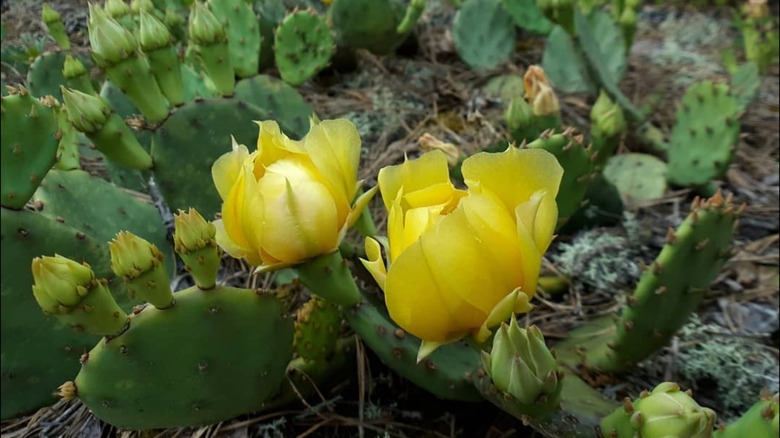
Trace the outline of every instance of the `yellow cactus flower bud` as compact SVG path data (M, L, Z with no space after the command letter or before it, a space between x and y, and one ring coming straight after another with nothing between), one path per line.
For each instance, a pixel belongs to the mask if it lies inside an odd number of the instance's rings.
M360 140L356 127L347 119L337 119L313 124L308 134L301 141L293 141L283 134L275 121L258 122L260 129L256 151L250 154L246 146L237 144L234 139L233 151L222 156L212 166L212 175L217 189L223 201L221 220L215 221L217 243L232 256L245 259L262 270L289 266L336 250L347 228L357 220L363 208L375 191L371 190L355 199L358 190L357 173L360 150Z
M67 79L74 78L88 73L84 65L76 58L71 55L66 55L63 67L63 76Z
M140 14L140 26L139 37L142 50L148 53L160 48L165 47L171 44L173 38L166 25L148 12L142 11Z
M197 210L191 208L188 212L180 211L174 216L175 225L174 242L176 251L185 263L186 267L199 287L204 290L214 288L221 258L216 241L216 228L214 224L205 220Z
M70 400L77 397L78 394L76 384L72 381L67 381L58 387L58 395L64 400Z
M152 0L132 0L131 3L130 8L133 13L138 14L142 12L152 13L156 10Z
M457 146L451 143L446 143L440 140L429 133L424 133L418 140L419 145L423 151L427 152L435 150L441 150L447 158L448 165L452 167L457 165L461 158L461 153Z
M551 242L557 219L556 197L563 171L553 155L543 150L520 149L510 146L504 153L479 153L464 160L461 169L468 191L457 190L449 180L446 156L440 151L432 151L415 160L406 160L404 164L382 168L378 177L380 190L388 215L389 268L382 263L378 244L370 238L365 242L368 259L362 262L383 290L390 316L400 327L423 340L425 348L456 340L468 334L484 341L489 328L508 316L507 310L521 313L531 309L528 301L535 293L543 254Z
M524 82L525 98L529 103L533 103L543 87L551 87L549 80L541 66L535 65L530 65L524 75Z
M138 296L158 308L164 309L169 307L174 303L167 272L164 265L164 255L155 245L127 231L122 231L108 244L111 258L112 269L116 274L124 279L127 285L129 294L134 297Z
M32 289L34 297L44 313L55 315L69 325L82 329L88 332L103 335L115 335L123 330L128 317L118 306L107 287L105 280L97 280L93 271L86 263L82 264L59 255L34 258L32 262L32 271L34 283Z
M104 7L105 12L107 12L110 17L114 19L118 19L123 17L130 13L131 11L130 7L122 0L106 0Z
M556 94L550 86L540 85L537 93L532 102L532 109L535 116L553 116L559 114L560 110L559 103Z

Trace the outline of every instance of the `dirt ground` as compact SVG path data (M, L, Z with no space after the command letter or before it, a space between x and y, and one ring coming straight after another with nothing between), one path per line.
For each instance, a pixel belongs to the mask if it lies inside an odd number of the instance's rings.
M707 337L742 342L734 347L737 351L758 353L764 362L738 364L764 380L767 391L778 392L778 293L780 176L777 169L780 146L780 69L774 64L765 75L759 94L741 118L743 136L726 178L718 183L725 193L733 193L736 204L747 204L736 235L734 254L707 295L695 324L688 326L679 339L626 378L605 382L605 390L619 398L664 379L676 379L685 387L696 387L699 403L736 415L740 402L723 398L724 384L706 376L695 379L684 362ZM426 131L471 153L494 143L506 135L502 117L506 102L485 94L481 87L496 74L522 73L528 65L540 62L544 39L523 37L511 62L481 75L470 70L458 59L446 23L451 22L451 9L425 13L416 33L416 46L399 56L379 57L362 52L356 73L327 72L299 88L321 118L349 117L359 126L364 146L361 176L371 181L381 167L421 153L416 140ZM143 433L118 432L95 418L78 402L62 402L28 417L2 423L2 437L64 436L225 437L509 437L533 436L518 421L491 406L439 401L387 370L366 348L356 348L358 369L321 394L321 399L285 409L247 416L208 427ZM676 105L688 85L699 80L729 81L719 55L738 38L728 7L647 4L643 8L626 78L620 83L625 94L635 102L642 102L655 93L661 96L651 120L667 134L673 124ZM666 230L683 220L695 195L686 189L669 189L665 196L632 212L618 225L589 235L631 236L631 230L643 230L641 241L624 239L621 248L641 260L652 260L662 245ZM605 294L584 285L572 284L572 293L540 296L528 322L538 324L549 339L561 338L567 330L589 317L618 310L621 293ZM2 20L9 32L5 44L17 44L45 34L39 22L40 2L36 0L2 1ZM62 15L75 43L86 49L86 1L58 0L50 2ZM592 96L560 95L564 123L587 133ZM560 273L566 251L587 235L559 235L546 257L545 269ZM632 135L627 135L620 151L650 151ZM24 79L3 68L4 79L9 85ZM382 211L375 203L375 218L382 227ZM760 378L749 382L760 390ZM624 283L631 284L632 272Z

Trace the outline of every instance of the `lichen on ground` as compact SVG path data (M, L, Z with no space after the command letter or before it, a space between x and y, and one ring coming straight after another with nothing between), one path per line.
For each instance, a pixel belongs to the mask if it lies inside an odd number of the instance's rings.
M757 401L762 391L768 391L773 394L780 391L780 378L778 374L778 357L770 348L762 343L755 337L732 333L726 328L716 324L702 322L700 318L694 314L692 320L681 330L679 342L680 348L678 363L680 376L692 384L694 390L713 391L719 395L718 400L722 405L718 407L719 418L725 421L738 417Z

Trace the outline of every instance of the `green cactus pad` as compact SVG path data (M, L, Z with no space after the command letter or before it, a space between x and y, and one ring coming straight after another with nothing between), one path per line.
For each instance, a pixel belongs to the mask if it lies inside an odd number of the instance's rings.
M691 213L676 231L669 230L666 244L656 259L641 277L627 307L616 322L609 318L598 319L579 328L571 333L568 339L556 348L563 360L574 362L581 360L578 350L584 348L586 364L607 371L621 371L629 368L667 344L670 338L682 326L701 301L704 292L715 278L728 257L732 241L736 213L733 206L718 193L707 201L695 201Z
M503 3L505 8L514 21L515 25L532 33L546 35L550 33L554 25L549 19L547 19L539 8L535 0L504 0Z
M335 44L330 30L325 19L308 11L297 11L287 16L277 28L275 38L275 58L277 67L283 80L292 85L299 85L315 75L328 64L335 51Z
M3 97L1 121L3 126L1 137L2 178L1 178L2 206L15 209L23 208L56 160L59 141L59 128L54 111L26 93Z
M185 99L186 102L190 102L197 99L207 99L220 97L219 93L211 86L207 85L207 81L210 82L203 72L198 71L190 65L182 64L181 67L182 79L184 87Z
M51 170L32 198L39 205L42 214L78 229L101 243L111 240L118 231L129 231L152 242L164 253L167 260L174 260L171 246L166 237L166 229L156 208L149 203L140 200L110 183L79 170L67 171ZM174 264L169 263L170 274Z
M590 147L585 147L583 137L575 134L573 130L569 128L558 134L554 134L550 131L545 133L538 139L528 144L528 148L542 148L555 155L564 170L564 174L560 186L560 190L556 199L558 206L558 227L562 226L580 208L589 185L596 175L590 153Z
M364 48L376 54L383 55L391 53L402 44L407 35L397 33L397 27L402 21L405 14L405 3L398 0L334 0L329 9L333 24L338 34L339 42L355 48Z
M309 119L313 112L312 108L295 88L278 79L265 75L257 75L257 76L239 81L235 88L235 98L251 104L267 112L269 117L279 122L282 130L291 138L299 139L308 133L310 126Z
M764 398L752 406L748 411L735 421L715 432L712 438L741 438L745 437L758 438L776 438L779 432L778 427L778 394L773 396Z
M475 70L487 70L495 67L507 60L514 51L516 39L514 24L504 8L500 0L465 0L454 19L452 32L456 49L461 59Z
M667 165L655 156L638 153L629 153L611 157L608 161L603 172L606 179L617 187L625 204L637 206L644 202L662 197L666 189L666 181Z
M68 84L62 72L65 61L66 52L57 52L46 52L37 57L31 65L27 75L27 83L30 92L33 96L40 97L51 95L62 102L62 94L59 86Z
M549 35L542 58L542 66L557 90L568 93L583 93L596 94L598 89L588 70L587 62L567 32L561 26L556 26ZM612 83L617 84L624 75L627 68L627 61L621 29L612 19L608 13L601 11L596 11L587 18L590 33L596 39L598 48L601 54L598 62L603 69L608 72Z
M480 360L478 350L461 342L445 345L439 348L418 364L416 358L421 343L419 339L401 329L391 321L382 304L372 303L361 303L345 312L345 317L355 332L387 366L416 385L445 400L478 401L483 400L471 382L471 375L477 372L480 365Z
M252 121L272 119L267 112L255 106L233 98L191 102L179 108L155 131L152 142L152 154L155 165L154 174L160 189L171 210L195 208L207 219L212 219L215 213L219 211L222 203L211 178L211 166L216 159L231 150L231 134L240 144L255 145L257 137L257 125Z
M212 12L222 24L226 32L231 63L238 77L250 77L256 75L259 70L259 58L262 38L258 19L249 2L228 0L208 0L209 5Z
M704 186L713 179L725 175L739 141L740 128L739 119L739 106L737 101L729 92L728 86L704 81L691 86L685 94L676 112L676 122L672 131L668 148L668 178L670 182L683 186Z
M342 316L338 306L325 300L319 296L313 295L297 312L295 326L294 347L295 353L306 361L325 360L335 349L341 329Z
M56 398L53 394L57 386L77 373L79 368L78 358L98 340L97 336L78 333L61 323L54 317L45 316L33 297L31 263L35 256L59 254L77 260L86 260L99 277L111 275L108 251L96 240L73 228L54 219L29 211L17 211L1 208L2 269L0 298L2 353L0 363L2 382L0 386L1 416L3 420L15 417L56 402Z
M89 352L75 381L77 396L103 421L123 429L145 429L203 425L215 423L259 409L281 386L292 354L293 326L278 300L268 296L261 296L254 291L219 286L209 291L192 288L176 293L176 305L162 311L149 305L132 318L129 327L123 334L109 340L102 340Z

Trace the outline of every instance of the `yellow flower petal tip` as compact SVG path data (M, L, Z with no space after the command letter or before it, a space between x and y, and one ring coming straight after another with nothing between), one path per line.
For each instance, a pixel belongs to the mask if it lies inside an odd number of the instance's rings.
M418 364L429 356L436 350L441 346L446 344L446 342L442 342L428 341L423 340L421 343L416 360Z

